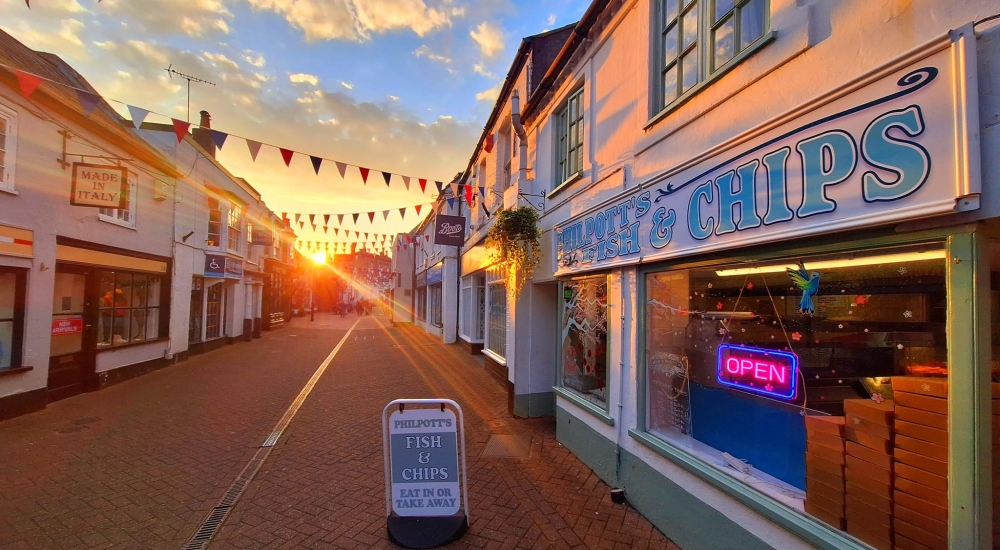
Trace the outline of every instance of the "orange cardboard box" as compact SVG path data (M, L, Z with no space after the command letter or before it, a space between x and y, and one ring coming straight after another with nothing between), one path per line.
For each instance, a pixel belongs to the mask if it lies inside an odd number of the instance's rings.
M946 494L948 489L947 477L937 475L924 470L913 467L903 463L897 463L895 466L895 474L897 479L904 478L943 492Z
M843 401L847 426L851 426L851 416L869 420L875 423L885 425L890 425L894 416L894 404L893 400L887 400L881 403L868 399L846 399Z
M844 466L807 451L805 454L807 468L811 467L828 472L843 478L844 476L843 472Z
M843 449L839 450L828 447L821 444L818 444L810 440L807 443L807 452L816 456L841 465L845 465L845 455Z
M930 427L944 430L948 430L948 423L947 416L943 414L938 414L922 410L897 405L895 412L897 422L899 420ZM997 425L996 421L993 425Z
M839 474L820 469L810 465L807 462L806 469L806 473L807 479L810 478L814 479L828 486L835 488L839 488L840 492L844 490L845 478L842 470Z
M933 534L921 528L912 525L904 521L897 517L894 521L894 526L896 531L903 536L912 540L917 541L934 550L948 550L947 539Z
M893 428L892 423L885 424L855 415L847 414L847 426L855 430L867 433L879 438L888 440L892 438L893 434Z
M896 504L917 512L932 519L946 523L948 520L948 514L947 507L933 504L919 498L897 490L894 494L894 500Z
M898 533L895 533L895 544L897 550L932 550L931 548L919 543L913 541Z
M946 447L948 446L948 431L897 420L895 422L895 429L897 434L911 437Z
M948 535L948 526L946 522L939 521L905 507L897 504L894 509L895 516L911 525L919 526L936 535L946 539Z
M897 462L930 472L940 476L948 476L948 471L947 462L935 460L931 458L911 452L901 448L894 449L894 457Z
M845 509L849 506L846 501L850 500L855 502L860 501L871 507L891 515L893 510L893 502L892 500L860 488L848 480L846 489L845 504Z
M815 506L819 507L838 517L845 517L844 505L833 502L821 496L814 494L807 494L806 501L811 503Z
M832 506L823 506L831 512L843 509L844 503L845 488L841 488L831 487L813 479L806 477L806 498L809 500L818 497L830 502Z
M905 392L894 392L894 400L901 406L914 408L938 414L947 415L948 411L948 403L947 399Z
M892 376L891 383L894 395L897 391L942 398L948 398L948 378L942 378L922 377L914 376Z
M859 458L865 461L876 465L888 470L892 469L892 455L879 452L873 449L858 444L850 440L847 444L847 455Z
M858 473L854 470L849 470L847 473L850 483L854 484L857 488L862 489L877 496L892 501L893 489L891 483L884 482Z
M836 515L820 507L816 506L807 499L804 503L805 512L814 517L840 530L844 530L846 526L844 518Z
M847 532L878 550L892 550L893 546L891 541L881 537L876 534L870 532L857 524L849 522Z
M823 433L839 437L842 437L844 432L845 418L841 416L810 415L805 417L805 427L808 432L812 432Z
M884 439L871 434L848 427L845 430L845 436L848 441L852 441L859 444L870 448L882 453L891 454L892 450L892 439Z
M868 462L853 456L847 455L847 471L855 470L859 474L872 478L887 484L892 484L892 473L891 471Z
M903 492L943 508L947 508L948 501L946 492L940 491L906 478L896 477L894 487L898 491Z
M822 432L814 432L806 431L807 437L806 436L807 443L811 443L831 448L831 449L844 453L844 440L842 436L838 435L834 435Z
M891 527L893 514L870 505L859 498L848 494L845 509L845 516L849 522L859 522L863 524L867 521L871 521L886 527Z
M938 445L906 436L900 435L895 438L895 444L896 448L902 449L943 462L947 462L948 458L948 448L943 446Z

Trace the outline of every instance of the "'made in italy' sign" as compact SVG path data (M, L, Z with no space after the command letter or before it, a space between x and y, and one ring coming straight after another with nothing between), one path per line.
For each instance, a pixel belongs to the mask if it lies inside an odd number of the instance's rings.
M81 163L72 163L72 186L71 205L116 209L121 208L127 208L127 187L128 183L127 168L110 166Z
M555 226L557 275L658 260L896 222L979 208L979 129L976 86L975 39L970 25L925 45L920 52L911 53L710 150Z

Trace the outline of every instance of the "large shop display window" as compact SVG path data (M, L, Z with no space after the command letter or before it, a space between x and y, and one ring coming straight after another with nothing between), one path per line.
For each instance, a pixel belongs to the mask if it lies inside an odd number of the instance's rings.
M828 255L796 257L770 262L651 272L645 275L645 308L646 430L668 444L683 449L737 479L799 511L803 511L878 548L891 547L892 541L921 536L931 525L935 536L947 536L947 404L947 306L945 250L940 243Z
M607 320L607 277L596 277L563 282L563 304L561 320L561 348L562 366L561 385L603 409L607 409L607 374L608 366L607 353L608 343Z
M97 348L111 347L154 339L165 336L164 332L161 328L161 301L164 288L160 276L122 271L102 271L99 275L98 327Z

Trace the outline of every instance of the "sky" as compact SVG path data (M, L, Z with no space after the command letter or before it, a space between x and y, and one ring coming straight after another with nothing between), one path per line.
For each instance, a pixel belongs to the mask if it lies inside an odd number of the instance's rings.
M187 81L167 75L166 67L216 83L191 85L191 121L197 123L201 109L212 113L212 128L279 147L415 178L449 181L466 167L522 37L577 22L590 0L196 0L32 0L30 10L23 0L0 0L0 28L33 49L59 55L85 77L102 96L153 111L146 121L169 123L169 117L187 119ZM296 155L287 169L278 150L265 146L254 163L242 139L230 138L217 158L235 175L249 180L274 212L329 214L378 211L373 225L362 215L358 231L391 234L410 230L418 221L411 208L402 220L397 209L434 200L431 192L422 195L415 181L407 193L401 179L394 177L388 188L378 172L373 172L364 186L357 169L349 169L345 180L330 161L315 175L308 157ZM313 234L308 224L303 232L295 228L301 240L334 241L333 232ZM110 102L128 119L125 104ZM387 221L380 212L393 209Z

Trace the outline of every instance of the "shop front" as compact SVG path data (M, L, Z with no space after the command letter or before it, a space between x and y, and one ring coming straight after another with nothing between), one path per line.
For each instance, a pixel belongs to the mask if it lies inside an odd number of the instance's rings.
M168 345L170 259L84 244L61 238L57 241L48 376L48 401L52 402L119 382L159 367Z
M237 295L241 298L239 304L243 303L243 260L223 254L204 253L204 265L200 271L203 275L194 275L192 280L191 301L191 323L189 327L189 354L196 355L217 349L227 344L232 333L237 304ZM239 323L242 329L242 307Z
M290 314L289 294L287 288L290 268L277 260L265 257L264 263L265 267L262 306L262 322L263 330L269 331L279 328L287 321Z
M629 501L673 540L754 545L760 541L718 516L719 502L705 487L719 491L810 545L821 548L975 548L991 521L990 454L991 424L991 312L1000 311L1000 295L993 290L1000 268L997 213L982 207L974 48L959 32L830 93L555 226L555 250L562 303L557 412L557 437L611 484L624 488ZM607 403L623 402L622 412Z

